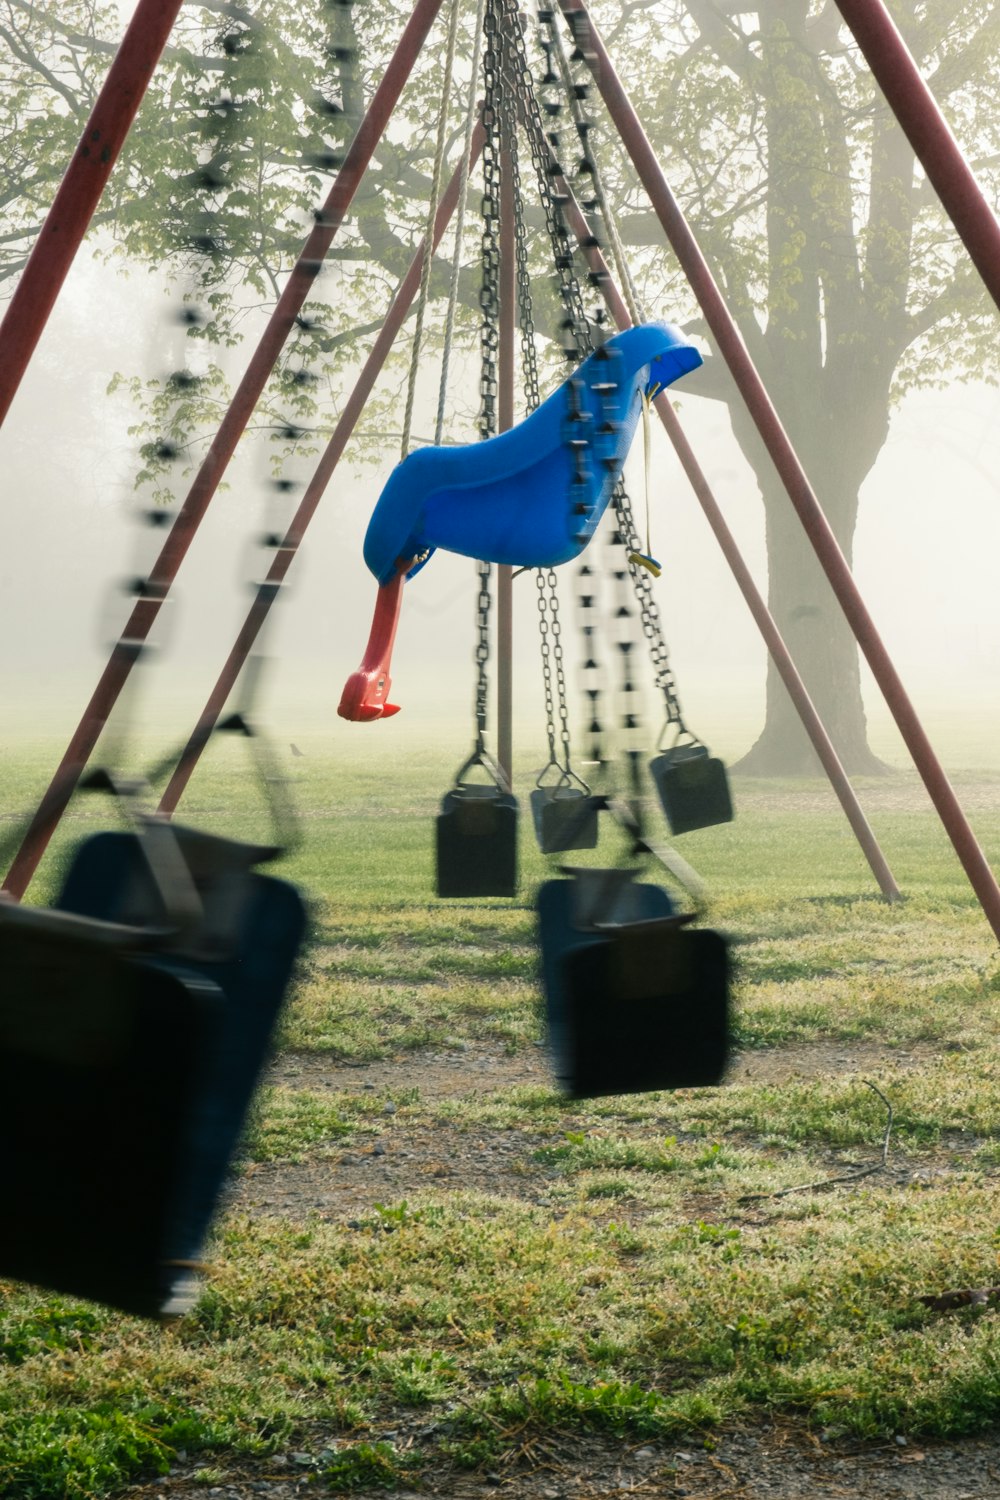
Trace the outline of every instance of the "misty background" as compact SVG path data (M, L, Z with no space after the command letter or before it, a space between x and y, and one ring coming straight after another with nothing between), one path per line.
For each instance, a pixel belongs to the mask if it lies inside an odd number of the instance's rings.
M96 682L126 607L120 584L150 562L161 534L142 526L132 482L138 465L133 408L126 394L106 395L110 376L155 353L157 327L169 337L169 303L154 274L95 261L83 247L0 436L4 512L0 564L0 722L4 733L68 739ZM939 750L955 765L1000 766L1000 504L1000 392L979 384L906 397L893 418L889 440L864 490L856 548L855 576ZM263 716L280 738L322 730L335 750L365 753L370 739L439 733L461 749L471 723L474 579L471 561L439 553L407 590L394 660L394 698L405 710L393 720L366 726L346 724L335 716L343 679L359 665L376 592L360 553L367 519L398 453L387 443L384 462L358 471L349 448L308 534L268 640ZM730 760L745 752L763 721L765 649L675 457L653 422L653 548L665 568L656 588L685 708L697 731ZM263 459L248 435L192 546L156 634L161 646L143 674L141 715L157 727L185 735L206 698L250 602L249 581L260 576L259 538L268 518ZM762 513L753 478L732 437L725 408L685 394L675 387L682 421L761 589L767 585ZM515 581L516 694L518 747L544 746L533 577ZM875 751L896 765L908 759L868 673L864 697ZM641 434L629 462L638 514L642 490ZM436 399L437 373L431 361L423 383L428 402ZM231 359L237 375L249 354L245 347Z
M156 270L95 258L90 239L81 250L0 437L3 526L0 556L0 737L52 737L54 760L79 720L128 609L121 582L148 569L163 534L141 527L134 486L139 440L127 431L138 415L125 392L106 393L114 372L161 376L167 367L171 304ZM1000 592L996 580L1000 540L1000 392L985 384L955 384L942 391L914 391L894 412L889 439L863 489L854 570L868 604L938 751L950 766L1000 766ZM399 451L389 440L379 463L353 461L350 445L300 551L265 644L271 659L260 714L280 742L321 734L334 753L355 756L432 740L461 759L471 736L474 582L472 562L440 553L407 589L393 664L393 699L404 708L394 719L365 726L343 723L335 713L343 682L361 660L376 592L360 553L367 520ZM765 649L678 463L656 421L652 422L652 548L664 566L656 588L686 718L715 751L732 762L748 750L764 722ZM260 535L270 524L262 440L248 434L196 537L153 638L159 648L143 673L134 713L157 733L180 739L194 723L250 603L250 581L263 575ZM725 406L684 393L683 382L673 390L684 426L761 589L767 585L763 513L756 482L733 437ZM534 575L515 582L515 750L545 760ZM895 766L910 763L865 664L861 664L872 750ZM438 380L437 356L424 360L416 433L429 436ZM643 514L642 436L633 449L629 473L637 516ZM238 380L254 346L250 325L246 342L227 356L230 381ZM569 590L563 605L566 637L574 636ZM325 275L323 297L334 300L336 270ZM651 737L661 710L649 696ZM675 310L662 305L649 313L670 319ZM812 476L822 501L823 475Z

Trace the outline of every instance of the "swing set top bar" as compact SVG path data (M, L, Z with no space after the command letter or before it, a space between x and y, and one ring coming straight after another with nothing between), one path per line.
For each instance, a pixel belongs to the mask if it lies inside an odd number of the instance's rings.
M812 546L875 677L951 842L996 936L1000 941L1000 889L874 624L839 545L689 225L666 180L651 146L583 0L558 0L563 11L587 40L577 38L613 121L691 287Z
M27 261L0 327L0 421L2 425L104 190L181 7L182 0L140 0L110 68L86 126Z
M856 39L880 87L968 251L995 303L1000 309L1000 225L883 1L879 0L836 0L839 10Z
M18 900L23 896L136 661L136 644L145 641L299 313L313 285L316 273L342 223L443 0L418 0L345 157L344 162L265 329L243 377L150 574L144 597L137 602L3 883L3 889Z

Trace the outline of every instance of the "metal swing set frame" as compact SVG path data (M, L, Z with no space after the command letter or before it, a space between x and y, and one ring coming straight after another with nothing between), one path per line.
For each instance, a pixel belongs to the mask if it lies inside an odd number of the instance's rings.
M872 620L842 551L583 0L557 0L576 36L607 111L704 314L719 353L725 360L995 935L1000 939L1000 889ZM147 580L2 884L6 897L21 900L136 662L136 644L145 641L248 423L384 132L444 0L417 0L336 177ZM140 0L0 326L0 425L5 418L181 9L181 0ZM998 308L1000 303L1000 226L882 0L836 0L839 8ZM426 245L419 245L362 370L161 799L159 812L172 815L208 742L417 294ZM899 889L818 713L666 394L654 406L884 897L898 900ZM501 201L499 430L513 426L516 313L513 211L508 188ZM511 568L500 568L497 589L498 763L509 772L511 756ZM632 320L567 183L557 178L571 228L601 285L612 319L621 330ZM441 197L431 239L436 248L458 203L462 174L459 167ZM469 170L483 150L482 125L472 136Z

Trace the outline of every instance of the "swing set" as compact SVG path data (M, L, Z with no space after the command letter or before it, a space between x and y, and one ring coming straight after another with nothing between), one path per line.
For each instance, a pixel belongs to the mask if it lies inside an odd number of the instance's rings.
M0 1272L158 1317L190 1306L206 1234L305 932L305 908L295 888L259 870L290 846L292 820L247 709L225 716L271 608L380 371L415 302L418 311L402 455L373 512L363 552L378 589L365 661L343 689L341 716L368 723L390 716L391 654L404 594L440 547L477 559L475 740L437 817L437 890L443 898L515 894L517 817L502 699L497 760L487 752L493 568L497 567L501 672L512 568L536 573L549 758L531 794L532 824L545 854L595 849L604 824L625 848L615 864L560 866L538 893L541 972L555 1073L573 1096L717 1083L726 1064L728 992L726 942L678 907L661 882L638 879L654 860L679 869L648 829L647 770L673 835L732 817L724 769L684 723L652 585L658 566L637 527L621 472L636 431L655 409L678 454L885 897L900 893L785 645L741 557L665 392L702 357L675 327L642 315L604 192L576 67L588 69L898 724L993 929L1000 937L1000 891L891 664L824 516L582 0L561 0L537 13L545 74L534 84L517 0L479 0L475 53L483 56L482 103L470 99L460 164L442 190L447 97L442 99L428 227L329 442L272 557L235 645L154 809L143 787L86 768L357 189L443 0L418 0L203 463L137 596L95 692L7 873L0 902L0 1128L8 1144L0 1176L8 1211L0 1235ZM141 0L0 329L0 422L6 413L180 8L180 0ZM1000 232L879 0L837 0L999 303ZM273 809L274 841L250 846L171 821L204 748L224 729L246 737ZM446 447L441 436L467 182L483 158L480 441ZM456 251L435 444L408 452L414 381L432 255L457 209ZM541 400L519 161L526 140L550 245L567 377ZM76 788L113 795L129 827L82 843L51 909L18 904ZM589 784L572 764L557 571L577 560L575 612L581 634ZM668 727L648 766L637 661L646 647ZM520 327L526 416L514 420L514 344ZM453 60L459 3L452 1L448 59ZM564 152L580 147L581 171L563 165ZM959 158L962 201L951 193Z

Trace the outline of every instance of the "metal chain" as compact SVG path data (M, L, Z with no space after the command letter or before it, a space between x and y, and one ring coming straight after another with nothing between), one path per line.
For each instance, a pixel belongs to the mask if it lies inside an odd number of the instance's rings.
M506 43L504 58L506 81L517 104L527 137L554 261L564 313L561 330L567 336L564 342L566 360L574 365L592 349L593 341L573 260L573 243L558 199L552 188L552 178L559 173L552 166L546 143L546 133L527 56L516 0L502 0L508 22L504 35Z
M441 446L446 417L449 370L458 303L472 145L475 123L479 113L477 95L486 0L477 0L472 47L468 98L461 158L459 186L448 301L445 322L434 444Z
M522 181L520 167L516 114L511 97L505 89L502 95L501 131L506 160L510 167L516 271L516 285L520 332L525 401L528 413L536 409L541 399L534 326L533 305L526 225L524 219Z
M509 94L525 129L552 254L563 311L560 329L566 361L574 368L593 348L593 338L574 264L574 243L563 213L563 199L553 191L553 179L562 169L553 167L549 147L558 151L559 135L555 128L546 131L526 53L516 3L508 3L507 12L512 24L505 29L504 71ZM555 667L555 695L546 682L547 732L553 761L559 762L553 752L556 736L554 710L557 705L564 770L571 775L569 713L555 571L550 569L544 582L539 574L538 588L549 596L548 616L543 643L543 676ZM601 673L593 654L596 627L588 622L595 597L587 592L592 571L584 564L577 576L583 590L578 598L585 655L584 690L591 710L585 727L589 738L590 760L603 765L600 713ZM586 484L589 441L581 424L585 418L579 382L571 378L567 383L566 437L575 460L569 507L569 529L575 534ZM531 294L525 244L523 266L521 260L522 232L516 229L519 257L517 282ZM526 387L535 390L534 345L532 337L525 373ZM558 82L549 65L543 83ZM554 119L562 105L554 104L545 106ZM522 336L527 299L521 294Z
M487 0L484 16L483 65L484 90L482 116L484 130L481 267L482 275L479 300L481 312L480 335L481 357L479 434L483 441L495 435L497 428L500 250L499 244L500 184L498 90L502 0ZM483 756L488 719L488 664L490 655L491 565L487 560L477 561L478 582L475 710L477 731L476 753Z
M536 570L537 604L538 609L546 725L549 755L548 766L558 765L555 725L555 702L553 688L552 657L549 616L549 598L545 571L540 568Z
M459 14L459 0L451 0L451 12L449 23L443 81L439 105L435 149L423 247L420 279L415 308L415 319L401 445L401 459L408 457L420 361L424 323L434 259L435 228L441 194L451 90L457 41Z
M539 625L549 758L549 765L560 765L556 741L556 712L559 718L559 739L562 749L562 768L567 775L572 774L568 703L556 572L551 569L537 571ZM529 255L523 208L523 197L517 134L517 118L510 93L505 95L511 102L503 111L502 126L506 158L510 165L513 208L517 293L526 408L530 412L537 408L541 400L535 336Z
M659 610L648 571L632 560L632 554L642 552L643 544L635 524L631 501L620 478L612 494L618 536L628 555L628 571L638 604L643 634L647 642L657 689L663 692L667 713L667 725L675 725L681 733L686 730ZM559 65L559 72L570 102L570 108L583 151L580 168L590 175L594 188L593 208L600 208L606 236L619 253L616 258L621 266L634 321L639 311L634 289L620 246L603 181L590 138L594 123L586 118L582 106L582 86L575 86L557 27L554 8L540 11L540 22L549 28L550 36L546 51L551 63L553 53ZM580 53L580 35L574 30L575 50Z
M556 698L560 721L560 737L563 753L563 766L568 775L571 771L569 719L564 654L561 637L562 633L558 610L556 575L554 569L549 569L546 580L549 592L551 619L550 627L552 656L556 675Z
M627 551L629 573L638 603L643 634L647 642L656 686L663 693L667 712L667 725L675 725L680 732L688 733L683 716L659 610L648 571L633 560L633 554L641 551L642 543L635 525L630 499L620 481L611 499L616 513L618 532Z
M500 250L499 241L500 206L499 118L497 104L500 59L498 51L503 0L487 0L484 22L483 73L484 89L482 120L485 136L482 156L483 160L482 235L481 256L482 276L479 299L481 314L480 332L481 358L479 433L482 440L489 439L497 430Z
M477 600L478 639L475 654L477 673L475 704L477 734L476 739L476 752L481 755L485 752L485 737L488 721L488 682L487 667L490 655L489 622L491 607L491 566L489 562L477 561L479 588Z

